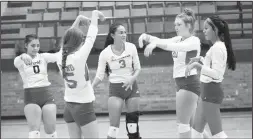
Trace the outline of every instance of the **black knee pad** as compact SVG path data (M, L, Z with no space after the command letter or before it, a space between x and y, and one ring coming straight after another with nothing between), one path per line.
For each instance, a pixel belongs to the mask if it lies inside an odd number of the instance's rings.
M141 139L139 132L139 128L138 124L140 112L136 111L137 112L126 113L126 131L127 129L129 139Z

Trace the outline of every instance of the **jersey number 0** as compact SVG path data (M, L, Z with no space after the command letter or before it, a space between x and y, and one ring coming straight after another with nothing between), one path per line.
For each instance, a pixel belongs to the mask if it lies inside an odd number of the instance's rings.
M41 71L40 70L38 65L34 65L36 66L33 66L33 70L35 74L37 74Z
M66 75L64 79L66 80L67 83L68 81L68 87L72 89L77 87L77 81L73 80L69 80L68 77L73 76L74 76L74 73L72 72L70 73L66 73ZM88 68L89 67L85 66L85 80L88 81L89 81Z

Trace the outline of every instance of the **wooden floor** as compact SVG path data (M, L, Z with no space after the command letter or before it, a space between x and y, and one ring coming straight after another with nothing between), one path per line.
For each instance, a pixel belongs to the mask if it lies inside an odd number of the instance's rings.
M175 114L149 114L147 115L142 115L140 118L140 132L143 139L148 138L173 138L177 137L176 131L176 127ZM228 113L222 113L222 117L223 127L224 130L230 138L252 138L252 112L230 112ZM1 120L1 138L28 138L28 129L27 124L25 118L20 120ZM108 116L100 116L97 117L99 125L100 138L106 138L107 132L109 125ZM59 138L68 138L68 132L67 127L65 123L61 117L57 121L57 130ZM122 115L121 120L120 130L118 138L127 138L126 134L125 123L125 117ZM41 137L43 138L45 134L43 128L42 124L41 131ZM206 128L209 132L208 126Z

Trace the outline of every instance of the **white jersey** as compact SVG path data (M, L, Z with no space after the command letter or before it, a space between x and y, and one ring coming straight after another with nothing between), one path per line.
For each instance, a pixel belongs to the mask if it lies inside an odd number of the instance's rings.
M103 80L106 66L108 66L109 70L109 81L112 83L121 83L125 81L131 77L136 69L141 69L137 50L135 45L131 43L127 42L125 42L125 48L124 52L120 55L118 55L114 54L112 50L111 45L108 46L100 53L98 67L96 75L96 77L100 79L101 80Z
M80 49L73 53L68 55L67 59L66 60L66 76L64 80L65 87L65 91L64 100L68 102L85 103L89 103L95 100L94 91L91 85L91 82L89 78L88 72L88 68L86 62L95 41L98 30L97 26L95 26L91 24L89 27L88 31L84 45L80 47ZM57 64L62 74L62 67L61 69L62 63L62 53L60 52L57 56Z
M226 69L227 57L227 51L224 42L217 42L208 50L204 59L203 64L201 71L200 81L205 83L214 82L222 82L224 74Z
M14 60L14 66L18 69L20 74L23 81L23 88L31 88L42 87L51 85L52 84L48 81L47 64L49 63L53 63L57 60L54 54L46 53L39 54L39 53L32 59L32 63L28 65L25 64L23 60L21 60L21 56L17 56Z
M172 51L172 55L174 63L173 70L173 78L183 77L185 76L185 72L187 65L190 60L190 58L192 58L200 55L201 47L199 38L195 36L192 36L182 41L182 37L181 36L177 36L167 40L167 48ZM197 70L196 69L192 69L194 70L191 70L190 75L195 75L197 74ZM177 43L179 44L175 46L172 44L169 43Z

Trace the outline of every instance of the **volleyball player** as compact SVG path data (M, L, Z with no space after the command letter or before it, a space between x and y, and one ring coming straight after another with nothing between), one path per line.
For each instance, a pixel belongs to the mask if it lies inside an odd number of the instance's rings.
M227 134L223 131L220 110L220 106L222 102L224 97L224 93L221 86L221 82L223 81L226 68L233 70L235 70L236 66L236 62L232 47L229 31L228 24L222 19L218 16L214 15L206 19L204 23L204 27L203 31L206 39L207 40L211 41L213 45L211 47L206 54L205 58L201 57L197 57L192 59L189 64L186 71L186 78L192 69L197 69L201 71L200 82L201 80L201 99L198 106L196 111L195 118L192 131L193 135L193 138L203 138L203 130L206 124L208 124L213 138L227 138Z
M72 26L66 31L63 37L62 43L62 47L60 52L56 54L57 56L57 64L61 72L64 79L65 89L64 97L65 103L64 115L64 119L67 124L70 138L82 138L82 136L85 138L99 138L99 131L95 113L93 103L95 99L94 93L89 76L88 68L86 63L91 50L95 41L98 30L98 17L101 21L105 20L104 14L99 11L95 10L92 13L91 23L85 16L79 15L76 19ZM84 34L79 28L80 22L86 22L89 26L87 35L85 40L83 43Z
M51 84L48 80L47 65L48 63L52 63L57 62L53 54L43 53L42 54L38 53L40 48L40 44L39 39L36 35L30 34L25 37L25 47L26 53L24 53L14 59L14 65L18 70L20 74L23 81L24 95L24 101L25 105L24 108L24 112L29 128L29 133L28 138L40 138L40 124L43 120L44 128L46 134L46 138L57 138L57 133L55 128L56 120L56 105L54 99L53 92L50 92L49 88Z
M139 127L138 123L139 119L139 107L140 95L137 84L136 80L140 72L141 68L138 55L137 50L135 45L131 43L126 41L127 37L125 27L121 24L115 23L110 26L109 32L106 39L105 45L105 49L100 53L98 66L96 76L92 84L93 87L96 87L104 78L106 72L109 77L109 81L110 83L109 88L109 92L108 107L109 113L110 125L107 138L116 138L118 134L119 130L120 118L124 102L127 109L126 118L126 131L127 129L129 139L137 139L141 138L139 132Z
M191 9L186 8L183 12L177 15L175 19L175 29L177 36L167 39L162 39L143 33L139 38L139 45L142 49L143 45L143 42L148 44L144 51L144 55L148 57L152 54L153 49L157 47L167 51L172 51L172 55L174 63L173 68L173 77L175 80L177 86L176 99L176 109L178 128L179 138L191 138L191 119L195 112L197 106L197 102L200 94L200 85L199 78L197 74L197 70L192 70L189 77L185 79L185 72L187 64L190 60L192 58L200 55L200 41L198 37L194 36L195 15Z

